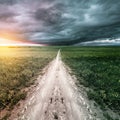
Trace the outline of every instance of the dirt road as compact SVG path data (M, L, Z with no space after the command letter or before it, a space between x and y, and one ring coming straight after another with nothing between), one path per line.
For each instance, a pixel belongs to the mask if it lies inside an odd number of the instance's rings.
M55 59L51 62L47 70L40 80L39 78L39 85L37 86L32 94L32 96L27 100L25 105L18 118L15 118L15 120L100 120L95 118L92 111L89 107L89 105L86 101L84 97L80 94L78 94L77 85L76 87L75 82L69 73L61 59L60 49Z

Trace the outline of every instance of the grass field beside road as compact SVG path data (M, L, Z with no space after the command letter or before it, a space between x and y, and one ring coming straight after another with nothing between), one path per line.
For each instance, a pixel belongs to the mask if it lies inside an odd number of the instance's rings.
M120 114L120 47L63 47L62 49L62 53L63 59L68 66L72 69L74 76L75 74L80 84L84 85L85 87L89 88L88 95L89 99L95 100L101 107L104 110L108 108L112 109L113 111L119 114Z
M13 107L19 100L24 99L25 99L26 95L26 92L21 89L23 89L26 87L27 87L34 83L35 79L34 81L35 76L38 76L41 71L56 55L57 51L52 50L52 48L44 47L0 47L0 110L2 110L5 108L12 109Z
M120 47L61 47L57 46L59 47L0 47L0 111L1 111L6 108L10 111L14 106L16 104L22 99L25 99L27 92L23 90L33 84L37 77L45 66L56 57L57 51L61 48L62 59L71 69L73 74L76 75L77 79L80 82L78 83L83 85L87 88L89 88L87 92L89 99L94 100L100 105L103 110L106 110L108 107L116 113L120 114ZM105 115L109 119L107 120L112 120L111 116Z

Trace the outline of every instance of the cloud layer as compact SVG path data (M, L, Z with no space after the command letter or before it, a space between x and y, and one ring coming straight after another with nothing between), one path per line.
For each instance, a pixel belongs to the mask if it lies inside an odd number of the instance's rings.
M69 43L68 44L72 43L88 41L99 39L108 38L119 38L120 36L120 1L118 0L73 0L33 0L0 0L0 31L18 31L18 36L24 37L27 40L42 43L40 42L47 43L66 43L64 44Z

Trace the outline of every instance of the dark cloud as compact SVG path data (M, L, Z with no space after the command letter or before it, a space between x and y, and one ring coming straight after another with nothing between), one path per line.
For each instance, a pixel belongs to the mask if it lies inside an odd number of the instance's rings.
M6 23L10 22L12 28L14 25L14 29L16 29L20 31L21 35L26 37L28 40L40 42L47 42L52 43L52 42L56 43L59 41L67 43L68 42L70 43L88 41L105 38L119 38L120 36L120 5L120 1L118 0L73 0L33 0L0 0L0 25L3 21L6 28ZM3 22L0 26L1 30L3 27Z
M48 9L42 8L40 8L37 10L36 11L34 14L35 19L39 21L39 20L45 22L46 26L48 24L52 25L56 24L60 21L61 17L61 13L58 9L54 8L46 8Z
M3 10L5 11L1 11L0 14L0 22L15 22L14 17L15 16L17 16L17 14L11 11L9 11Z
M0 4L12 5L16 3L18 0L0 0Z

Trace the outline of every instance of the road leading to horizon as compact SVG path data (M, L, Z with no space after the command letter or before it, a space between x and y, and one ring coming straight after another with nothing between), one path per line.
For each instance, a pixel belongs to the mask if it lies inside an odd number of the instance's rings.
M35 89L30 98L26 100L26 102L25 106L17 118L14 118L14 120L96 120L94 117L92 110L89 108L89 104L87 103L85 98L78 92L78 89L76 85L75 86L75 81L69 73L69 71L64 63L62 62L61 58L60 49L55 59L50 63L44 75L38 80L39 84L38 85ZM96 119L99 120L101 119Z

